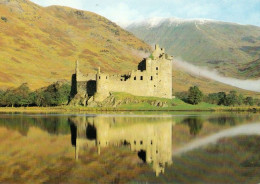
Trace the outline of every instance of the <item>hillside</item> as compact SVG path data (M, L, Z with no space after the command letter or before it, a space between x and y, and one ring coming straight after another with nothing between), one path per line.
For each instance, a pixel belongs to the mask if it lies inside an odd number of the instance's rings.
M83 11L65 7L54 6L45 8L37 5L27 0L0 0L0 7L0 87L4 88L18 85L22 83L27 82L31 88L35 89L49 84L60 79L70 79L75 67L75 60L80 59L81 67L83 72L93 72L100 65L102 71L111 72L125 72L130 70L136 68L137 64L151 47L138 39L130 33L122 29L114 23L103 17L91 12Z
M242 94L246 96L252 96L258 98L260 98L260 93L258 92L254 92L238 88L225 84L206 78L202 76L194 75L186 72L179 68L173 67L173 92L176 93L186 91L188 91L189 87L192 86L199 86L202 92L207 94L210 93L214 93L224 91L224 92L228 92L234 90L235 90Z
M150 52L150 46L137 38L132 34L122 29L118 26L105 18L90 12L73 9L66 7L54 6L45 8L37 5L27 0L0 0L0 89L10 87L17 86L25 82L28 82L30 88L35 89L48 85L61 79L70 79L75 67L75 61L79 59L82 73L93 72L100 66L102 71L113 73L125 73L137 68L137 63ZM233 87L200 77L196 77L174 68L173 77L174 92L186 91L192 85L198 85L204 92L227 91L234 89ZM254 67L259 61L248 63L248 69L255 72ZM237 89L239 91L245 94L256 94L254 93Z
M218 70L221 75L238 78L260 78L260 27L221 22L217 21L200 19L196 20L187 20L171 18L163 19L155 18L130 25L126 29L134 34L139 38L150 44L158 43L164 46L168 52L176 57L199 66L207 66Z

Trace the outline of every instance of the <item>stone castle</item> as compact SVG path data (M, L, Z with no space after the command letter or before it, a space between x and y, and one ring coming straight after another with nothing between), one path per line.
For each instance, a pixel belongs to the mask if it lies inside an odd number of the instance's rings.
M73 76L72 81L72 86L74 86L74 94L78 94L85 95L86 99L86 104L89 98L93 101L100 102L107 98L111 92L123 92L138 96L148 96L166 98L172 98L172 61L173 57L165 53L165 49L159 47L159 45L155 45L155 49L151 55L147 58L140 62L138 66L138 70L132 70L129 74L123 75L111 75L101 72L99 66L97 73L93 74L84 75L80 72L79 67L79 61L76 62L76 70Z
M97 148L97 153L102 155L102 148L113 146L119 147L122 146L127 146L130 150L138 153L139 158L143 160L146 163L151 164L153 169L157 176L161 173L164 173L165 167L172 164L172 128L175 122L162 118L148 118L150 119L139 118L111 117L113 118L105 117L88 117L78 117L70 118L72 134L73 146L75 146L75 159L78 160L80 156L85 156L84 151L93 148Z

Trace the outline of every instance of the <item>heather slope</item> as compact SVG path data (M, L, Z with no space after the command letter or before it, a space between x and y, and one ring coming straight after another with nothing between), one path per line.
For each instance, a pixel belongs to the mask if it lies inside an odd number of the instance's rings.
M69 80L74 72L75 62L79 58L82 73L94 72L101 65L101 71L112 73L125 73L137 68L137 64L145 57L150 50L150 46L137 38L132 34L122 29L114 23L103 17L91 12L81 11L67 7L53 6L44 8L33 3L27 0L0 0L0 88L15 87L25 82L28 82L30 88L34 89L46 86L61 79L65 79ZM173 75L173 92L185 91L192 85L197 85L206 93L220 91L229 91L236 88L203 78L188 74L184 71L174 68ZM254 70L255 66L259 64L259 59L247 64L248 68L257 74L257 71ZM243 90L235 89L245 94L256 94ZM155 36L153 41L151 37L151 42L156 43L161 41ZM167 43L160 45L167 48ZM193 57L196 58L196 52ZM177 45L172 47L178 47L178 42Z
M102 70L108 72L125 72L135 68L138 62L144 57L145 53L151 48L145 43L107 19L91 12L83 11L65 7L54 6L45 8L37 5L27 0L4 0L0 2L0 41L0 87L6 87L15 86L28 81L30 88L38 88L49 84L60 79L65 79L69 80L74 69L75 61L79 58L83 72L93 72L100 65Z

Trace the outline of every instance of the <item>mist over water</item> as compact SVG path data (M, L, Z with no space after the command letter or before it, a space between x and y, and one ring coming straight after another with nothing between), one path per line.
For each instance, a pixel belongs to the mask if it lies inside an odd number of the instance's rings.
M176 67L183 70L187 72L195 75L200 76L207 78L226 84L239 88L252 91L259 92L260 92L260 79L256 80L242 80L234 78L226 77L220 75L217 71L208 69L209 68L196 66L195 65L188 63L179 59L175 59L173 62L173 67Z
M251 124L243 125L233 128L221 131L221 132L211 135L207 137L198 139L192 142L181 148L176 150L173 152L173 156L181 155L182 154L197 148L208 145L214 143L215 143L222 138L227 137L232 137L240 135L260 135L260 123L253 123Z

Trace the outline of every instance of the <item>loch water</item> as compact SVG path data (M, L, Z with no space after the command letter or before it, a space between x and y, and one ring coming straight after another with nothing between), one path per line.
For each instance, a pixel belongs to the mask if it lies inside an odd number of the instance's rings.
M260 114L254 113L228 113L194 112L119 112L115 113L103 114L64 113L66 114L50 113L29 114L25 113L6 113L0 114L0 183L135 183L260 183Z

